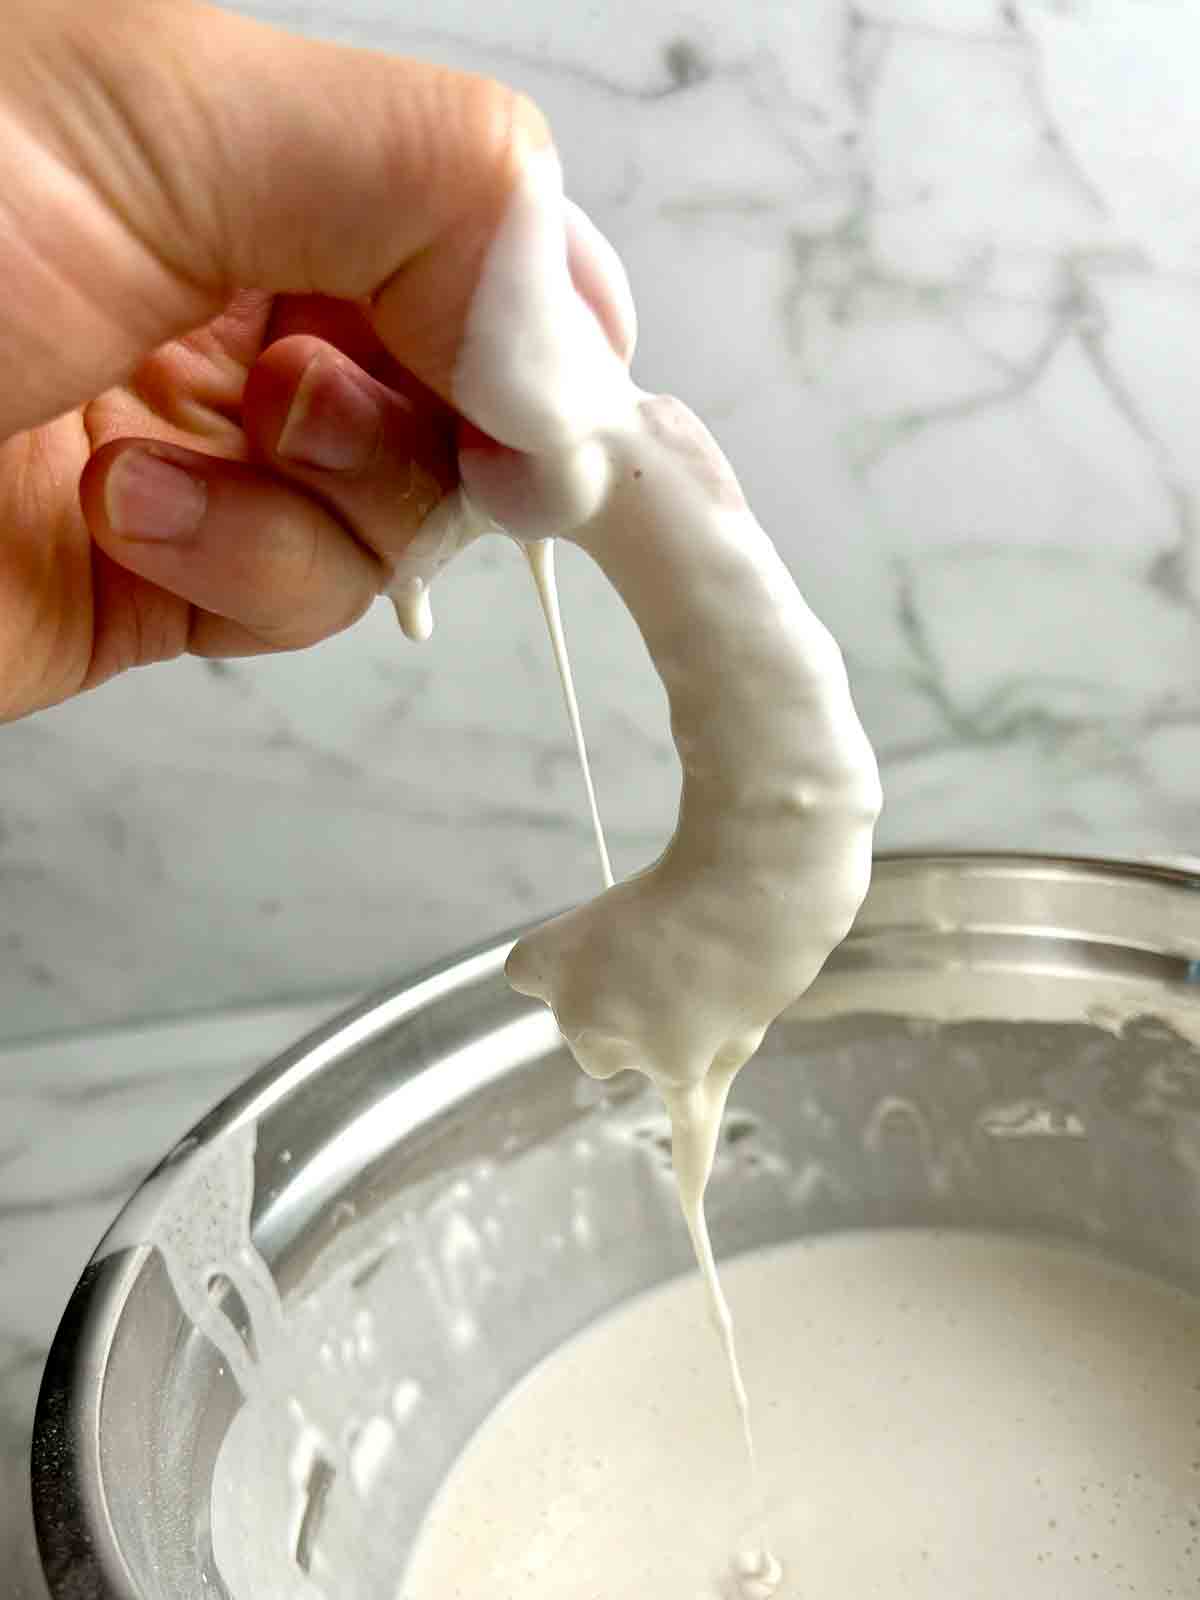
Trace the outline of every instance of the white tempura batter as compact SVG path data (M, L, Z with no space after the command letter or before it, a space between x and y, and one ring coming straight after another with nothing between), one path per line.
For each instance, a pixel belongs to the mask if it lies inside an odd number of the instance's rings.
M579 1065L598 1079L634 1067L659 1086L670 1114L679 1193L726 1356L752 1465L754 1449L747 1398L703 1214L703 1197L729 1086L776 1016L805 991L849 928L866 891L880 793L875 760L855 713L838 647L805 604L710 434L679 401L639 391L598 319L574 290L571 255L587 254L589 280L609 284L608 324L632 347L632 299L618 259L580 214L567 211L557 159L547 152L531 161L492 243L473 302L453 393L462 414L499 444L461 452L462 491L440 511L397 569L392 590L405 631L422 638L429 629L428 582L456 551L490 525L529 541L566 536L592 555L629 607L666 689L683 777L679 822L669 845L656 864L519 941L506 969L514 987L549 1004ZM554 642L570 710L573 698L560 635ZM765 1553L757 1580L773 1584L779 1573ZM553 634L554 620L544 573L541 591Z
M1200 1301L1073 1251L987 1235L892 1232L841 1235L737 1259L724 1273L739 1314L746 1374L762 1401L757 1429L774 1541L788 1576L780 1592L788 1600L1107 1600L1134 1595L1156 1600L1195 1595L1200 1567ZM552 1355L498 1408L463 1454L430 1513L398 1595L405 1600L713 1600L729 1593L724 1563L751 1520L724 1406L703 1403L720 1380L694 1281L682 1280L622 1309Z
M806 606L711 436L679 401L640 392L571 278L572 248L590 255L589 279L609 283L610 318L632 343L632 301L618 259L577 213L568 213L556 158L547 151L532 159L491 245L474 298L453 390L460 411L497 444L460 453L463 489L443 507L397 567L392 590L405 629L420 637L429 625L427 582L460 547L490 526L526 540L568 537L593 556L635 617L667 692L684 783L676 835L655 865L521 941L508 964L514 986L549 1003L578 1062L598 1078L632 1066L663 1089L675 1125L678 1169L685 1194L702 1189L729 1083L775 1017L805 990L853 920L868 883L872 833L880 802L877 768L852 704L838 647Z

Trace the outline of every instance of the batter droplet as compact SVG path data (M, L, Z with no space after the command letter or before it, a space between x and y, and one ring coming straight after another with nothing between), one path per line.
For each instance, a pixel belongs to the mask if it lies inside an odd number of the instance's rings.
M783 1577L782 1564L768 1549L744 1549L735 1556L732 1566L733 1590L737 1600L769 1600L776 1594Z

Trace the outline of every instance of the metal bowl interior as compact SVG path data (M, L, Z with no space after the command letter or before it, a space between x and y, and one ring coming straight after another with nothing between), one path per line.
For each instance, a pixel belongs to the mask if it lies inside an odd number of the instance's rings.
M165 1160L97 1251L66 1310L45 1375L34 1439L34 1498L43 1562L55 1600L246 1600L247 1591L305 1595L316 1540L323 1571L352 1574L332 1592L392 1599L412 1538L449 1465L486 1414L541 1357L598 1315L691 1265L670 1179L666 1124L637 1076L597 1086L574 1070L548 1014L504 985L505 942L363 1006L289 1052L217 1109ZM708 1201L719 1256L816 1232L877 1226L983 1228L1070 1240L1200 1293L1200 880L1175 871L1027 857L884 857L856 929L804 1000L779 1022L736 1085ZM164 1262L169 1227L223 1203L218 1179L238 1147L249 1153L248 1229L290 1318L298 1398L358 1431L386 1411L394 1434L406 1394L419 1395L390 1468L366 1495L312 1458L296 1483L296 1422L284 1413L253 1465L220 1458L242 1403L238 1383L208 1330L219 1317L255 1362L253 1316L233 1283L208 1274L201 1316Z

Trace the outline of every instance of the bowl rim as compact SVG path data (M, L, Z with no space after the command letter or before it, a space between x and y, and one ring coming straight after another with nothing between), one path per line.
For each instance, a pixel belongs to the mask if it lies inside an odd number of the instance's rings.
M96 1247L78 1279L54 1335L41 1380L33 1428L30 1463L34 1523L43 1571L53 1600L146 1600L115 1533L104 1496L101 1433L101 1400L108 1355L126 1303L151 1246L128 1243L128 1222L151 1186L168 1179L171 1167L187 1152L264 1116L270 1109L341 1056L466 985L499 975L520 930L486 939L457 957L439 961L366 994L259 1067L186 1132L138 1185ZM1098 856L1007 850L909 849L876 852L872 885L912 873L1029 875L1157 886L1186 894L1200 893L1200 867Z

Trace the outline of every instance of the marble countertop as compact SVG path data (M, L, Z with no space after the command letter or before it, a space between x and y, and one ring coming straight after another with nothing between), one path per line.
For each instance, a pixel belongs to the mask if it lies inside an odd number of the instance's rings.
M571 7L530 0L495 10L467 0L393 0L256 0L245 8L289 26L501 74L538 97L556 126L571 187L627 257L643 318L638 381L681 393L712 424L811 602L840 638L885 778L884 845L1013 847L1170 858L1200 854L1200 102L1193 89L1200 16L1186 0L761 0L603 0ZM38 1370L54 1321L88 1251L137 1177L208 1103L345 993L357 992L591 891L595 873L581 788L531 588L514 552L483 544L444 582L432 644L408 646L383 606L347 635L303 656L229 664L187 662L128 677L77 703L0 730L0 1048L0 1559L32 1596L23 1459ZM661 694L631 623L581 556L561 558L564 607L602 807L622 874L658 853L678 789ZM244 1017L199 1027L134 1021L234 1008Z
M480 7L471 0L441 0L434 28L414 0L253 0L262 17L502 74L535 94L556 124L571 185L626 255L642 313L638 380L678 391L713 425L811 602L840 638L887 786L882 843L1017 846L1141 856L1195 851L1200 831L1200 627L1196 495L1200 474L1200 105L1185 66L1200 44L1200 16L1184 1L756 0ZM77 703L0 731L0 1027L9 1038L359 986L452 951L591 891L594 875L583 796L532 590L515 551L487 541L446 578L432 644L409 646L383 604L352 632L307 655L224 664L189 661L130 676ZM668 833L677 787L662 698L633 626L584 558L563 551L562 594L601 803L621 872L654 856Z

